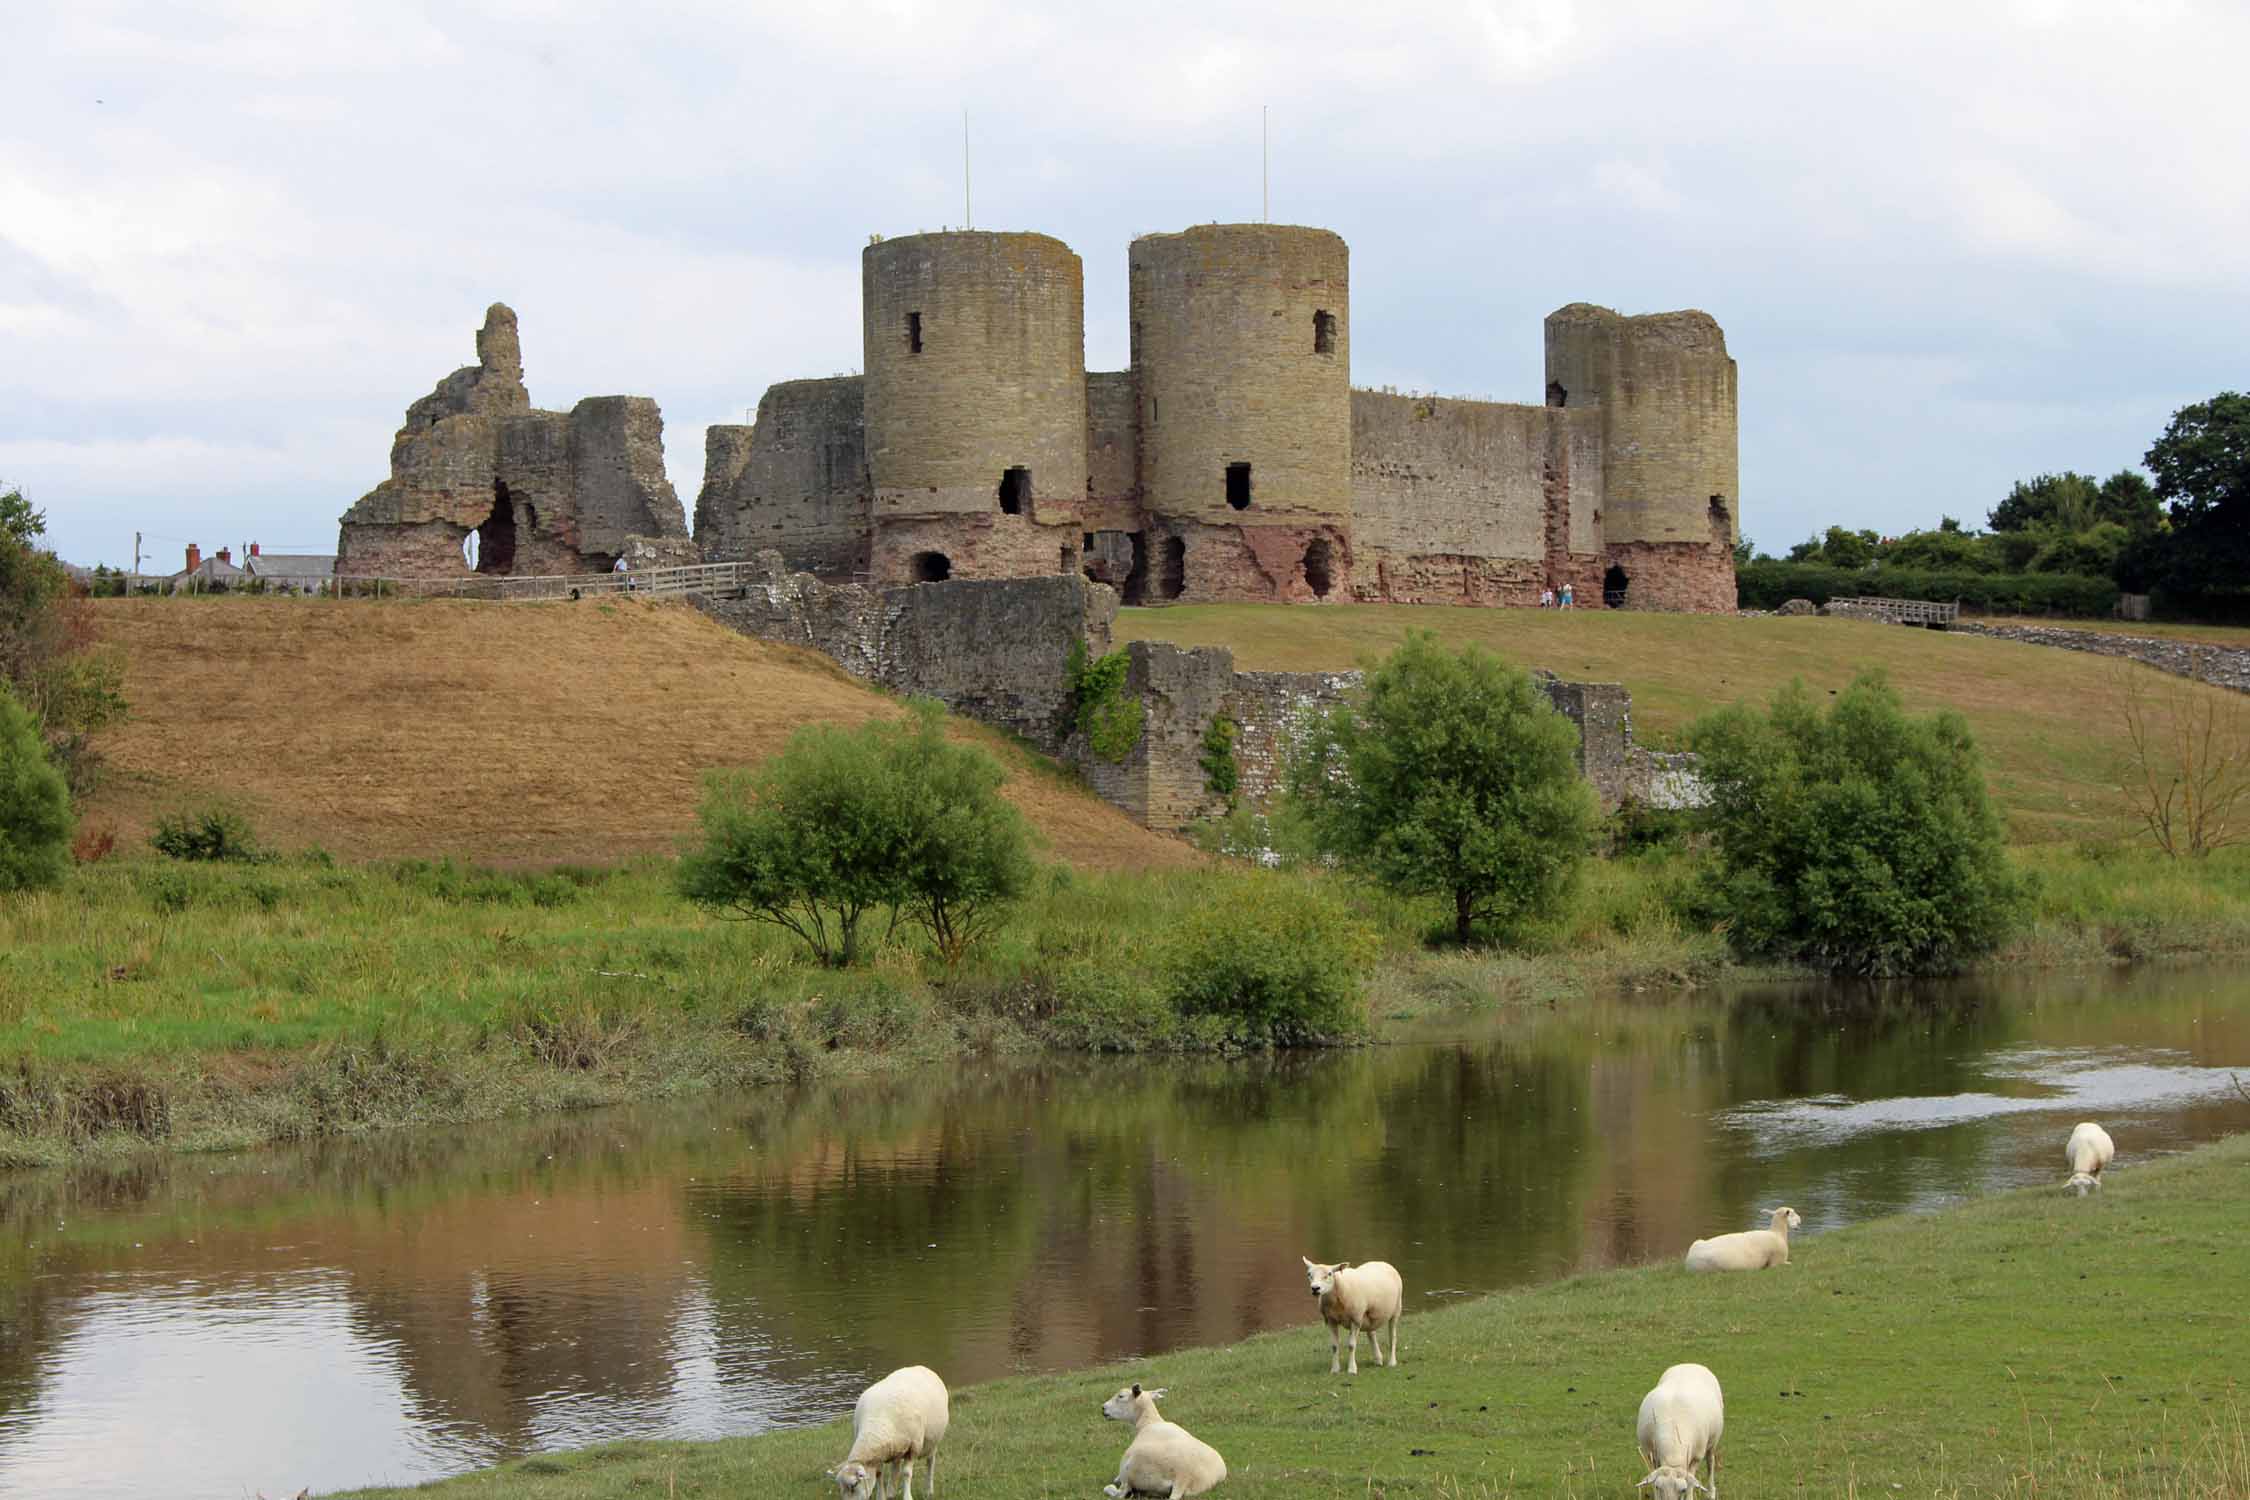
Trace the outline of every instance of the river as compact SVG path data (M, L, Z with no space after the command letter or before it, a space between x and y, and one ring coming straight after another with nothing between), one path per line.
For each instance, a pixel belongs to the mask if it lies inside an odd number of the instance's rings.
M2250 1073L2250 976L2202 969L1952 983L1871 992L1821 986L1616 1000L1566 1011L1518 1010L1385 1047L1240 1060L976 1062L897 1077L225 1156L151 1160L126 1170L0 1175L0 1497L226 1497L428 1479L536 1450L627 1436L727 1436L840 1415L866 1380L905 1362L931 1363L955 1384L1221 1342L1315 1318L1297 1259L1390 1258L1406 1276L1409 1316L1455 1297L1679 1254L1695 1236L1752 1226L1762 1207L1797 1206L1809 1237L1864 1218L2065 1178L2061 1143L2077 1118L2102 1119L2119 1143L2113 1184L2147 1161L2250 1126L2229 1069Z

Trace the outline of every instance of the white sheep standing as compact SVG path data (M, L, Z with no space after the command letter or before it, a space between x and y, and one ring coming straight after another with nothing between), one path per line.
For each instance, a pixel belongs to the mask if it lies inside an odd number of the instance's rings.
M1684 1266L1691 1271L1755 1270L1790 1263L1788 1233L1802 1224L1801 1216L1792 1207L1769 1210L1770 1225L1769 1229L1746 1231L1695 1240L1686 1253Z
M915 1459L928 1458L929 1494L937 1491L935 1452L949 1425L949 1395L943 1380L927 1367L913 1366L898 1369L866 1389L855 1402L852 1444L844 1462L830 1472L846 1500L890 1499L890 1470L902 1468L902 1500L913 1500L911 1482Z
M1654 1500L1685 1500L1698 1488L1717 1500L1716 1481L1724 1419L1723 1393L1714 1373L1699 1363L1683 1363L1668 1367L1642 1401L1636 1426L1639 1451L1652 1470L1636 1486L1652 1490ZM1705 1480L1697 1480L1694 1471L1699 1461L1705 1464Z
M2090 1121L2077 1124L2070 1135L2066 1148L2066 1157L2073 1173L2065 1186L2075 1189L2080 1196L2101 1187L2101 1172L2114 1157L2115 1149L2111 1138L2102 1125Z
M1349 1374L1357 1375L1357 1346L1362 1330L1368 1332L1377 1367L1386 1364L1380 1331L1387 1322L1390 1338L1388 1366L1398 1365L1398 1323L1403 1307L1403 1282L1397 1270L1385 1261L1321 1264L1302 1256L1311 1290L1319 1299L1321 1313L1331 1335L1332 1355L1331 1374L1339 1373L1339 1334L1348 1328L1350 1341Z
M1133 1495L1160 1496L1178 1500L1209 1491L1227 1477L1226 1463L1217 1451L1159 1413L1154 1399L1167 1393L1165 1389L1145 1390L1137 1382L1115 1392L1101 1407L1104 1417L1133 1424L1134 1435L1121 1459L1115 1480L1103 1488L1110 1500L1124 1500Z

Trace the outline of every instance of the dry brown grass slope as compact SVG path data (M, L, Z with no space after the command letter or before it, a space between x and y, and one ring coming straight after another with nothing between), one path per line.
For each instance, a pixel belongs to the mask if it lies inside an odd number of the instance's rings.
M902 711L898 701L864 686L816 654L744 639L683 605L630 601L503 605L444 601L102 600L101 634L126 655L130 720L101 739L110 772L85 814L137 846L162 811L207 797L234 799L267 838L286 847L317 843L345 857L450 856L494 863L606 862L628 854L671 850L692 826L700 774L715 766L752 764L775 752L799 724L856 723ZM1007 792L1046 837L1051 855L1088 868L1181 865L1199 858L1184 843L1149 833L991 731L964 724L960 732L991 747L1010 768Z
M2136 673L2155 686L2179 681L2093 654L1870 622L1822 618L1749 618L1593 610L1557 611L1456 607L1215 605L1124 610L1116 636L1231 647L1242 669L1334 671L1389 652L1410 629L1430 629L1448 641L1480 643L1508 660L1575 679L1622 682L1632 693L1636 728L1647 739L1676 735L1704 710L1742 699L1762 702L1794 677L1819 692L1840 689L1861 667L1882 667L1917 712L1950 706L1965 715L1987 755L1991 785L2019 842L2135 836L2137 827L2116 787L2126 744L2119 673ZM2182 684L2190 693L2232 695Z

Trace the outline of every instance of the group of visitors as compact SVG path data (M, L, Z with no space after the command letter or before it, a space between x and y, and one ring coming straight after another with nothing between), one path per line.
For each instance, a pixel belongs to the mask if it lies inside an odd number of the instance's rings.
M1551 586L1543 589L1540 598L1540 607L1570 609L1573 605L1574 596L1572 584L1566 581L1558 590Z

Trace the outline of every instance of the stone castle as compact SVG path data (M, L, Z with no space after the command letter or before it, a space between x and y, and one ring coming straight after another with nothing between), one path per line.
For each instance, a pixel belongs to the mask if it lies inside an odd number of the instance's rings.
M881 587L945 580L1078 575L1113 586L1127 603L1235 601L1535 604L1543 588L1571 584L1580 602L1670 610L1732 610L1738 517L1736 371L1715 320L1693 311L1633 317L1574 303L1547 318L1545 403L1516 405L1353 389L1347 245L1325 229L1247 223L1144 236L1129 247L1131 368L1085 370L1082 261L1048 235L963 230L873 241L862 254L864 375L785 382L764 393L753 425L711 427L692 539L662 466L660 416L645 397L593 397L566 414L530 409L513 314L496 305L478 339L479 364L457 372L411 408L392 450L392 476L343 516L338 572L348 574L558 573L779 552L790 569Z

